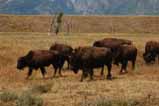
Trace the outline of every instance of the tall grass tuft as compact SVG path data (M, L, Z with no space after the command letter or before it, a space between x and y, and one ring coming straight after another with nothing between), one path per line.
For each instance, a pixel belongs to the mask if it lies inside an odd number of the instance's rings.
M9 102L17 100L18 97L16 93L7 91L5 91L1 94L0 95L0 100L4 102Z
M43 106L43 99L42 98L31 95L31 93L29 92L25 92L17 99L16 104L16 106Z
M34 93L41 93L39 94L48 93L50 90L51 92L52 84L50 83L46 84L43 85L41 84L39 85L35 85L31 88L31 92Z
M100 98L101 99L97 99L94 101L86 101L81 103L80 106L139 106L140 102L139 104L139 101L135 100L131 100L117 99L116 100L112 99Z

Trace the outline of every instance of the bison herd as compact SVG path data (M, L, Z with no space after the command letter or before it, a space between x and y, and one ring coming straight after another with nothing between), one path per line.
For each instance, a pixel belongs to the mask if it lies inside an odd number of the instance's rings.
M121 64L121 67L120 74L125 73L127 73L127 67L129 60L132 64L132 69L134 69L137 56L137 49L134 45L132 41L124 39L110 38L104 38L106 39L99 40L94 42L92 46L88 46L75 48L73 49L71 46L63 44L56 43L51 46L49 50L32 50L28 52L25 56L18 58L17 64L17 68L21 70L28 66L29 69L27 79L31 76L33 70L36 69L34 70L40 69L43 77L45 77L46 72L45 67L51 65L52 65L54 69L54 73L53 78L56 74L57 70L58 70L60 76L62 76L61 70L66 60L68 65L68 69L73 70L74 73L78 73L79 70L83 70L82 71L81 81L89 75L91 80L92 79L93 79L94 68L101 68L101 78L103 78L104 74L104 66L107 66L108 73L107 74L107 79L112 79L111 71L112 67L112 64L118 65ZM155 60L157 56L159 60L159 42L154 41L150 41L146 43L145 49L145 53L143 53L143 58L147 64L151 63L155 61Z

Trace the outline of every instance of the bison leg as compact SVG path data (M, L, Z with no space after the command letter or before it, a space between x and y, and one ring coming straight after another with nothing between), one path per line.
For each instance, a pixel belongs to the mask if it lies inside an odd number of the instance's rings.
M56 76L57 69L58 69L56 65L52 64L52 65L54 69L54 74L52 78Z
M84 74L84 70L82 70L81 80L79 81L83 82Z
M121 62L121 67L120 74L122 74L124 69L124 61Z
M70 69L69 59L67 59L67 69Z
M122 62L122 65L120 73L122 74L122 73L124 69L127 74L127 68L128 60L127 62L126 60Z
M57 76L56 75L57 69L56 67L54 73L53 77Z
M57 66L59 69L59 75L62 76L62 75L61 71L64 64L64 61L62 62L61 63L59 66Z
M134 71L135 67L135 64L136 60L133 60L132 63L132 68Z
M87 71L89 71L87 69L83 69L82 72L81 81L80 79L81 83L85 77L86 78L88 75Z
M108 64L107 67L108 70L107 79L111 80L112 78L111 72L112 64Z
M126 74L127 72L127 68L128 62L127 60L124 66L126 66L124 68Z
M61 71L62 67L60 67L59 70L59 75L62 76Z
M44 67L42 67L40 68L43 78L45 78L46 71Z
M104 66L102 66L101 75L102 76L103 76L104 70Z
M101 70L101 79L105 78L104 77L104 65Z
M28 74L26 78L26 79L30 79L29 78L32 74L32 70L33 72L32 68L29 68Z
M68 66L67 70L68 69L70 69L70 65L69 62L67 62Z
M93 80L93 76L94 74L93 69L89 69L90 79L91 80Z
M120 74L122 74L124 67L123 69L123 64L122 64L120 72Z

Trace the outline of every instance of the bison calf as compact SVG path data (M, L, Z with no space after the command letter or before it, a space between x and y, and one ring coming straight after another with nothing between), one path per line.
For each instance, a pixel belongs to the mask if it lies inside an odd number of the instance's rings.
M122 65L120 73L122 73L122 72L124 69L127 73L127 67L128 61L131 61L132 63L132 68L134 69L135 68L135 64L137 56L137 48L133 45L120 45L117 51L117 54L115 58L115 64L119 65L117 64L119 63L123 64Z
M101 68L104 69L104 65L107 65L108 70L107 79L111 79L111 75L112 61L112 53L110 49L106 48L90 47L80 47L76 49L75 50L72 54L70 61L71 68L76 74L80 68L81 70L82 68L82 72L81 81L83 81L83 77L84 79L87 75L88 74L90 75L90 79L93 79L93 70L94 68L98 68L103 67ZM102 71L101 74L103 74L103 69Z
M61 76L61 69L64 63L64 59L63 61L62 58L60 54L56 51L42 50L31 50L33 51L29 51L27 55L19 58L17 62L17 69L21 69L19 70L26 68L24 67L28 67L29 69L27 78L28 80L29 76L31 76L33 69L37 69L36 70L40 68L41 72L44 78L46 72L45 67L46 66L53 65L54 69L55 67L54 77L58 68L59 69L59 73Z
M54 50L58 51L61 55L63 55L65 61L67 61L68 67L69 70L69 57L71 54L73 50L71 46L63 44L56 43L54 44L50 47L50 50Z

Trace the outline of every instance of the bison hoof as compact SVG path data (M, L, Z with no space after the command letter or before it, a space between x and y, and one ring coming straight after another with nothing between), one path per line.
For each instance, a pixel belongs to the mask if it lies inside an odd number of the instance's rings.
M127 73L129 72L127 71L123 71L125 72L121 72L118 74L123 75Z
M79 81L82 82L83 82L83 78L82 80Z
M125 71L125 74L129 73L127 72L129 71Z

